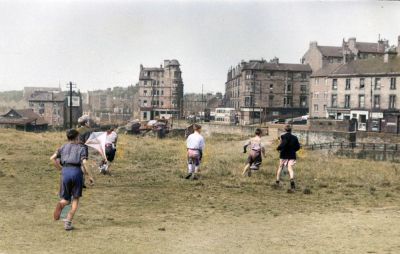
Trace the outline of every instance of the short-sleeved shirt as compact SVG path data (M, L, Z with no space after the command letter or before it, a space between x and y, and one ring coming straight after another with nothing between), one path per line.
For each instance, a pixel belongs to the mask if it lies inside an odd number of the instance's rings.
M114 147L115 147L117 140L118 136L116 132L114 131L110 132L112 133L107 133L106 140L106 144L112 144L113 146Z
M247 141L245 145L249 145L251 150L257 151L261 151L264 147L264 146L261 142L261 138L257 136L255 137L254 137Z
M61 160L60 161L61 165L67 165L67 164L79 166L85 158L86 160L87 158L87 151L83 145L79 144L68 143L64 145L57 151L57 158Z
M187 139L186 141L187 147L188 149L199 150L203 150L205 146L205 142L203 137L197 132L193 132L195 133L190 134Z

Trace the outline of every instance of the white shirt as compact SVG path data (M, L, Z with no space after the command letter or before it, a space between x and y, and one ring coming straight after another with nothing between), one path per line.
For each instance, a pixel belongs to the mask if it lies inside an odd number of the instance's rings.
M187 139L186 141L187 147L188 149L203 150L205 146L205 142L203 137L197 132L193 132L195 133L190 134Z
M118 135L117 134L115 131L113 131L109 134L107 134L106 139L106 144L112 144L113 146L114 147L117 140Z

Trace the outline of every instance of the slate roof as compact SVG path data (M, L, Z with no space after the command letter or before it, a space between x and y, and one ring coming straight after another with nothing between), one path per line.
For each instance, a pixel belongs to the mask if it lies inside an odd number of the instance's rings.
M311 67L307 64L299 64L279 63L274 63L255 61L250 61L249 63L245 63L242 69L243 70L260 70L281 71L296 71L303 72L301 71L308 72L312 72L312 71Z
M35 125L44 125L49 123L43 119L45 118L43 118L34 112L33 109L23 109L17 110L11 109L10 111L0 117L0 124L10 124L23 125L31 123Z
M351 76L384 75L400 75L400 57L392 56L387 63L384 63L383 57L370 58L352 61L348 63L336 65L332 64L325 67L317 71L310 76L314 77L318 77L327 76L331 77L338 76Z
M312 77L324 77L329 75L330 74L340 66L343 64L341 63L331 63L333 64L328 64L328 65L314 72L311 76Z
M331 46L317 46L320 51L321 52L323 56L334 57L343 57L342 48L343 47Z
M391 59L389 59L388 63L384 63L383 57L379 57L352 61L346 64L341 65L340 67L333 71L331 75L356 75L381 74L379 75L386 74L400 74L400 57L395 56Z
M358 52L371 53L384 53L384 47L382 51L378 51L378 43L360 42L356 42L356 48L360 51Z

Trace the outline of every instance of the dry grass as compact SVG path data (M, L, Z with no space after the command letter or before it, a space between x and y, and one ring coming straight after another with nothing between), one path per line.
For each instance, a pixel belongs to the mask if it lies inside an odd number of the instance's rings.
M186 172L184 140L174 139L157 140L152 138L120 137L117 159L113 166L114 177L96 175L96 185L86 190L75 220L76 231L65 233L61 224L52 221L51 216L56 201L59 175L47 159L64 140L64 133L49 133L37 134L0 130L0 191L0 253L59 253L69 251L79 251L85 253L264 253L268 250L272 253L318 253L325 250L341 253L356 253L370 251L381 251L385 248L391 251L399 250L399 246L392 237L398 233L390 231L395 222L390 219L398 214L398 204L400 200L398 165L385 162L339 159L333 156L301 151L296 169L299 191L294 194L286 194L287 180L283 189L275 190L270 186L274 181L274 173L277 162L277 153L271 148L261 170L248 179L240 175L246 156L241 153L243 141L233 136L219 136L208 138L201 181L188 181L181 178ZM346 234L353 234L354 227L359 228L352 241ZM357 241L371 241L372 245L362 245ZM342 239L341 246L331 239ZM378 236L367 232L380 232ZM289 240L282 242L283 235ZM363 228L364 222L370 228Z

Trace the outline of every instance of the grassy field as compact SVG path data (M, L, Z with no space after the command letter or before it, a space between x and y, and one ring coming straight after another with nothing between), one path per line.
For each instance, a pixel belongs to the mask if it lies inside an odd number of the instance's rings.
M50 164L49 157L65 140L63 133L26 133L0 129L0 243L0 253L65 253L69 251L81 253L400 253L399 232L400 222L400 186L399 165L386 162L338 159L332 155L301 151L296 170L298 191L292 195L286 192L289 186L286 178L282 189L272 189L278 155L271 144L261 170L248 179L240 175L246 156L241 153L243 141L238 137L221 136L207 137L207 141L201 180L191 181L182 179L186 168L184 140L175 139L138 138L131 136L120 136L117 158L113 167L114 177L98 175L95 166L96 156L92 156L92 170L95 175L95 185L85 190L74 224L76 229L71 232L64 231L62 223L52 221L52 212L58 199L57 195L59 172Z

